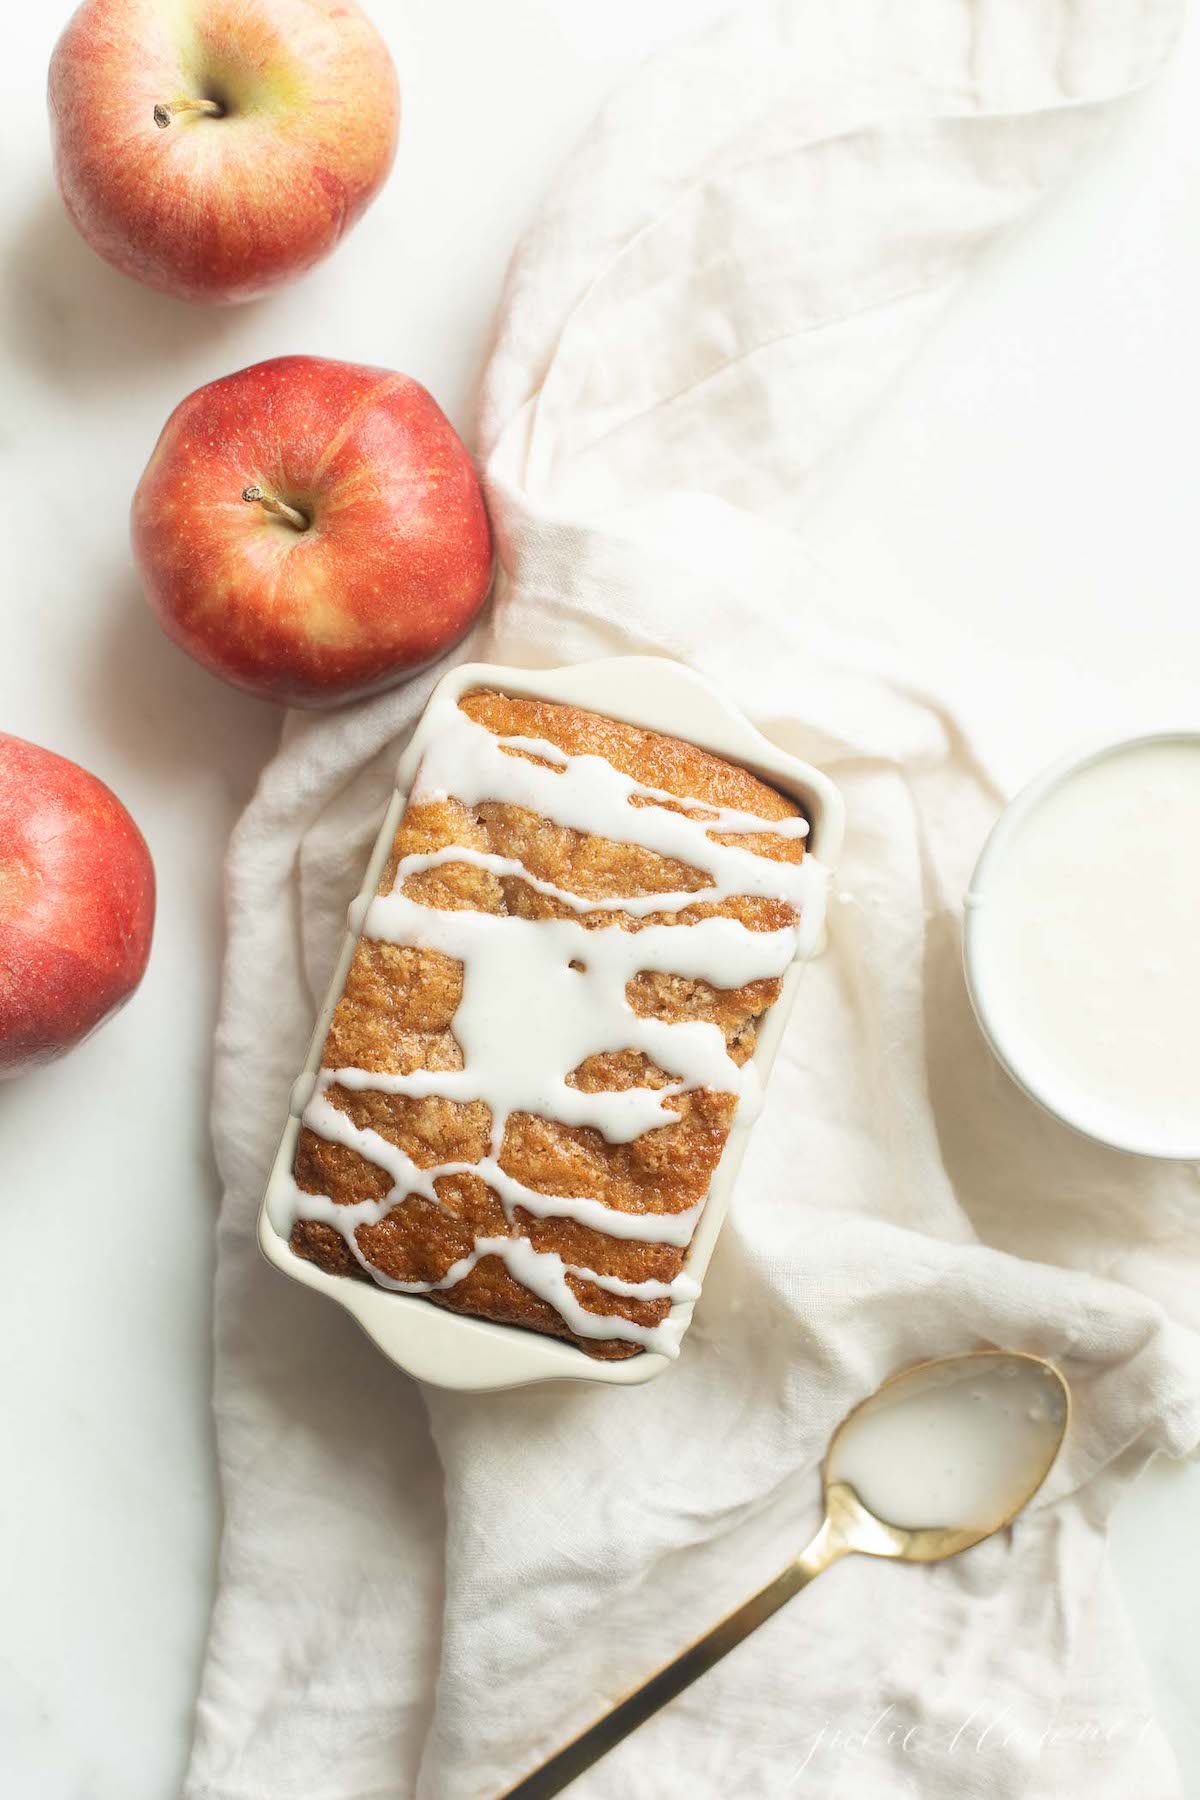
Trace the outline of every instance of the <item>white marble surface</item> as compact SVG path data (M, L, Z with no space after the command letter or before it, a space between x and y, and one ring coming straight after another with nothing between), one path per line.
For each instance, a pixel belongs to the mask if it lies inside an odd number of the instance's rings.
M0 1222L6 1259L0 1342L6 1400L0 1464L0 1792L38 1800L160 1800L178 1791L212 1583L218 1518L207 1395L211 1225L217 1195L206 1135L209 1050L221 945L219 870L226 833L278 731L275 712L223 689L164 642L142 607L125 548L128 498L166 412L194 385L265 355L299 349L399 365L426 382L461 424L510 247L563 153L616 75L657 43L723 8L723 0L373 0L407 90L404 141L395 177L366 221L326 268L272 302L234 313L193 311L147 294L101 266L72 234L51 187L42 97L45 63L67 8L10 7L1 70L4 376L0 439L7 562L0 643L0 725L79 759L114 784L141 822L157 861L161 899L154 959L136 1004L68 1063L0 1090ZM867 623L896 631L913 608L974 615L985 655L994 615L1029 628L1024 703L1051 706L1056 665L1081 659L1095 675L1098 711L1135 689L1139 665L1200 669L1194 538L1200 318L1200 32L1193 30L1168 81L1141 103L1100 160L984 271L879 417L847 454L813 521L811 540ZM1190 1631L1200 1602L1200 1562L1191 1527L1200 1506L1200 1468L1152 1470L1126 1503L1114 1544L1118 1569L1152 1669L1160 1715L1200 1792L1200 1684Z

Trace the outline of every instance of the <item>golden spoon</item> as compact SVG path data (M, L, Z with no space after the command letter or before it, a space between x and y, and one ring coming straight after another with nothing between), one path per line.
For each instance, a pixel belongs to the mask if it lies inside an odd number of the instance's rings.
M848 1414L834 1433L824 1464L825 1518L813 1539L785 1570L507 1793L500 1800L549 1800L710 1668L824 1570L849 1552L926 1563L958 1554L1009 1525L1042 1485L1065 1438L1070 1414L1070 1391L1061 1373L1044 1359L1018 1352L987 1350L922 1363L896 1374Z

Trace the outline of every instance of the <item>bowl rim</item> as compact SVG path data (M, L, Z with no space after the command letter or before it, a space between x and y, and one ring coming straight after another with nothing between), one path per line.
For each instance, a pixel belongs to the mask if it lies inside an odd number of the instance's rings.
M992 827L974 867L964 900L962 959L968 993L975 1018L992 1053L1013 1082L1046 1113L1083 1138L1132 1157L1182 1163L1200 1160L1200 1127L1194 1144L1187 1147L1151 1133L1140 1135L1115 1127L1111 1133L1099 1130L1093 1117L1072 1106L1069 1093L1058 1093L1030 1074L1018 1048L998 1025L987 990L983 942L986 887L1017 834L1042 803L1079 774L1109 758L1155 744L1185 742L1200 750L1200 725L1184 722L1093 740L1054 761L1017 792Z
M813 766L773 743L705 678L670 658L631 654L546 670L479 662L462 663L446 673L434 689L398 761L396 780L350 914L351 920L375 891L426 742L467 691L492 686L519 696L578 705L629 723L666 733L739 763L803 804L810 820L809 847L832 872L840 852L844 826L843 800L833 782ZM276 1182L291 1167L308 1080L317 1070L332 1015L359 935L349 922L318 1016L259 1208L257 1233L260 1250L277 1269L344 1306L390 1360L420 1380L461 1391L507 1389L543 1381L580 1381L635 1387L662 1375L675 1360L655 1351L611 1362L594 1359L564 1340L432 1306L422 1298L325 1272L294 1254L268 1214ZM745 1119L732 1127L687 1253L685 1267L701 1284L730 1200L751 1122ZM761 1024L753 1057L760 1078L766 1079L786 1025L804 963L798 957L784 974L781 995ZM676 1302L686 1337L695 1301Z

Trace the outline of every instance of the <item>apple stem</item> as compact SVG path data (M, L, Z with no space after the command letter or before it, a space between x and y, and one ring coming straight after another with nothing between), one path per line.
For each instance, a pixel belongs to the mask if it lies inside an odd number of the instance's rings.
M267 512L283 518L298 531L308 530L310 521L301 511L268 494L259 485L250 485L243 490L242 499L247 502L260 504Z
M197 112L216 117L222 116L224 110L217 102L210 99L199 99L183 98L167 103L157 104L153 110L153 118L159 128L164 129L168 127L174 115L186 112Z

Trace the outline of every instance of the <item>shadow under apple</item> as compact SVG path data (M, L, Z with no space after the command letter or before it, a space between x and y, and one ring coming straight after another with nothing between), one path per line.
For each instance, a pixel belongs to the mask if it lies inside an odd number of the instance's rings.
M114 386L152 365L193 356L197 348L235 338L242 323L256 307L201 306L164 296L111 268L78 234L54 189L47 189L16 231L7 248L9 275L6 285L6 334L12 355L27 357L40 373L65 387L81 391Z
M114 769L124 763L144 791L147 782L178 790L192 770L205 779L217 774L231 806L239 812L252 794L259 772L276 749L285 709L237 690L202 668L166 637L143 595L133 569L115 570L94 609L95 634L83 663L87 672L77 701L81 712L112 753Z

